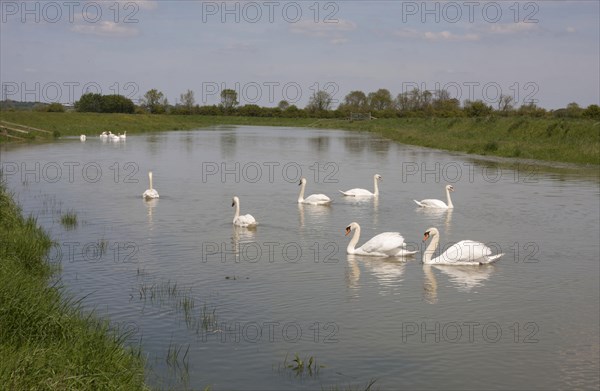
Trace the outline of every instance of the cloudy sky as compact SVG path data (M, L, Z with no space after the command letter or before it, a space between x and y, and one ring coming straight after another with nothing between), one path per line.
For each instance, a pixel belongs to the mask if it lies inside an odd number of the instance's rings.
M600 103L600 1L455 1L216 1L1 1L0 66L3 98L27 101L76 101L83 92L119 93L136 100L152 87L162 91L173 104L186 89L193 90L198 104L216 104L221 89L232 88L238 90L240 103L273 106L284 99L303 108L313 91L324 89L340 102L352 90L373 91L386 87L394 95L415 88L433 90L445 88L458 99L482 99L494 106L499 94L512 95L518 105L533 100L543 107L553 110L574 101L583 106Z

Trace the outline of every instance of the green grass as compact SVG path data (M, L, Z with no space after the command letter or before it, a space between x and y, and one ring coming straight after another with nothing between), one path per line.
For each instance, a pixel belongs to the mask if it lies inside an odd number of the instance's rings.
M75 212L71 211L70 211L65 214L61 216L61 224L68 230L76 228L78 224L77 216Z
M594 165L600 164L600 121L589 119L570 119L511 117L459 118L398 118L351 122L339 119L238 117L234 116L208 116L117 114L18 112L1 112L0 119L56 132L62 136L84 134L97 137L102 131L110 130L114 133L124 133L133 134L143 132L195 129L217 125L245 125L268 126L311 127L371 132L401 143L473 154ZM51 135L37 134L35 139L52 139Z
M93 314L83 314L77 302L67 299L59 286L49 286L50 278L58 271L44 260L53 241L38 227L34 218L22 218L21 212L7 192L4 184L0 184L0 358L0 382L2 389L15 390L86 390L109 389L138 390L147 388L144 384L144 362L139 349L124 348L124 342L129 336L110 329L108 322L96 319Z

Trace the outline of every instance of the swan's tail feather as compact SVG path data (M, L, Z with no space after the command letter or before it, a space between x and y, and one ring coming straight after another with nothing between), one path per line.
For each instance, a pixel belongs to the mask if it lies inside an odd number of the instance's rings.
M495 262L497 260L504 255L504 253L500 253L495 255L489 256L485 258L485 262L480 262L480 264L487 264Z
M418 206L423 207L424 205L420 202L416 200L413 200Z
M344 191L338 190L339 192L345 196L349 195L344 192Z

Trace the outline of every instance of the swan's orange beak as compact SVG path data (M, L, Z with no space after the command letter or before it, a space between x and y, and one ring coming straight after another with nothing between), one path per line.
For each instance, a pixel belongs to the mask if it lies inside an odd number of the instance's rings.
M429 237L429 232L425 232L424 235L423 242L427 240Z
M346 227L346 228L345 232L346 231L345 235L346 237L349 233L350 235L351 229L350 227Z

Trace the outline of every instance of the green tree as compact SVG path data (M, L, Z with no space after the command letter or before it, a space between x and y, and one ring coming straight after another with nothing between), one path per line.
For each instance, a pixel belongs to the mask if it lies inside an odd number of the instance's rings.
M181 105L182 105L184 109L184 113L189 114L191 114L193 110L195 102L194 93L193 91L188 89L186 92L180 95Z
M231 89L225 89L221 91L221 101L220 105L226 112L230 111L236 107L239 103L237 100L237 93L235 90Z
M288 101L286 100L281 100L278 104L277 108L278 107L281 111L287 110L286 109L291 106L290 105Z
M567 105L566 109L566 113L568 117L572 118L576 118L580 117L583 113L583 109L576 103L572 102Z
M352 91L345 96L344 101L341 105L340 109L351 111L360 111L368 108L368 100L366 95L364 92L357 90Z
M95 93L84 93L76 103L75 101L75 107L76 111L81 112L102 112L102 95Z
M393 109L393 100L390 91L386 89L380 89L375 92L368 93L368 102L371 109L379 111Z
M323 90L320 90L313 93L313 94L309 99L309 101L306 107L307 111L315 112L326 111L330 109L332 105L332 100L333 100L331 96L328 92Z
M595 119L600 119L600 106L596 105L597 104L592 104L587 107L582 113L583 117Z
M479 100L474 101L466 100L464 106L464 110L466 114L470 117L478 117L490 115L493 111L492 107L485 104L483 101Z
M107 95L101 97L101 112L106 113L133 113L135 110L135 106L133 102L129 99L121 95Z
M151 89L145 93L142 99L142 106L146 108L149 112L153 114L157 114L164 113L169 103L163 93L155 89Z

